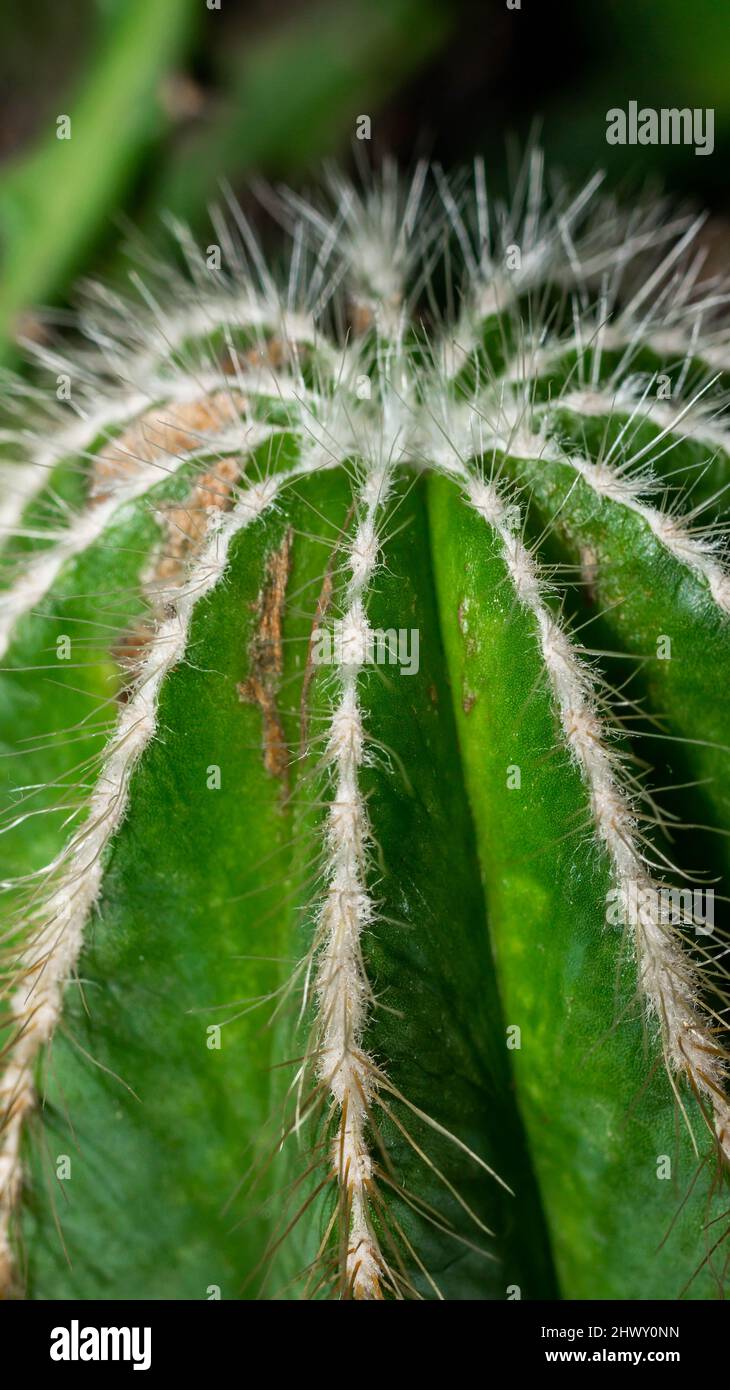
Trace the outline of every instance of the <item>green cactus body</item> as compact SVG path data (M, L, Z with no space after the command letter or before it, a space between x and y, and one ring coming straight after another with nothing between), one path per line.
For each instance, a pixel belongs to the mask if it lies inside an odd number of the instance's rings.
M334 213L292 198L293 258L281 291L240 213L218 228L224 270L212 269L178 228L189 277L159 294L140 282L137 308L106 293L82 318L87 346L73 357L41 348L38 369L70 380L68 403L49 406L41 377L24 391L22 424L6 446L0 693L4 923L0 1162L0 1280L5 1295L41 1298L722 1298L730 1125L726 1086L725 900L730 752L730 580L724 564L727 333L714 316L719 286L699 281L692 223L649 208L624 216L590 184L576 199L544 197L541 160L531 155L511 207L489 210L482 168L462 193L422 170L404 191L389 168L363 195L336 181Z

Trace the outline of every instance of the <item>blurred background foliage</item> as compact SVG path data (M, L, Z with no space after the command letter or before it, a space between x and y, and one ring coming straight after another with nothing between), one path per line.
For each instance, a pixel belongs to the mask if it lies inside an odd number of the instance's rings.
M504 0L127 0L30 0L4 9L0 22L2 117L0 124L0 358L12 356L18 333L43 335L46 306L62 323L72 281L79 275L122 276L126 271L116 249L131 226L154 240L162 234L160 214L167 210L189 221L196 235L206 236L208 208L226 179L249 209L251 174L301 185L315 181L324 156L354 162L356 117L367 113L373 122L368 161L390 151L406 168L422 153L452 168L483 152L494 184L505 180L509 135L523 144L536 122L550 161L577 180L601 167L629 193L649 179L712 209L712 231L726 245L730 140L730 6L724 0L561 0L560 6L529 0L512 10ZM707 158L684 146L619 148L605 144L606 111L634 99L641 105L715 108L715 151ZM57 139L57 116L71 116L71 140Z

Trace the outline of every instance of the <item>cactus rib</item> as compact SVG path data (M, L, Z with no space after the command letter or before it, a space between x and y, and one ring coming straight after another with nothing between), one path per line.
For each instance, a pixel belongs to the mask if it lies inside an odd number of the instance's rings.
M0 1269L5 1289L10 1284L12 1265L8 1231L20 1184L20 1140L24 1120L35 1099L32 1071L39 1051L52 1037L60 1017L65 983L74 972L83 943L84 926L100 892L104 850L126 814L130 777L144 750L155 735L157 697L166 675L185 657L187 636L195 605L219 583L225 574L228 550L234 538L273 505L282 488L302 474L302 469L292 469L289 473L255 482L240 491L234 507L225 520L214 515L211 535L201 556L183 585L166 596L172 612L161 621L130 698L123 709L105 755L96 789L90 798L87 818L58 857L40 875L51 887L32 910L33 930L14 972L16 983L10 1002L16 1031L6 1051L7 1060L2 1076L3 1139L0 1148Z

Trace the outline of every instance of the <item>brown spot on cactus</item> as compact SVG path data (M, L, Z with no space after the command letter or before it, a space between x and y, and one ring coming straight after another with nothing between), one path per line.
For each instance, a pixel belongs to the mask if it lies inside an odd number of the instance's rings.
M263 723L263 760L267 773L281 780L288 790L290 756L277 703L283 667L282 628L291 563L292 531L288 529L280 545L268 558L266 569L266 583L259 596L257 607L256 628L249 647L249 674L245 681L238 684L237 688L240 701L258 705L261 711Z
M185 402L172 402L154 407L100 451L95 460L90 481L91 500L104 500L121 481L134 475L142 465L155 463L168 455L180 455L202 448L207 436L216 435L226 426L240 419L246 404L244 398L234 392L216 391L209 396Z

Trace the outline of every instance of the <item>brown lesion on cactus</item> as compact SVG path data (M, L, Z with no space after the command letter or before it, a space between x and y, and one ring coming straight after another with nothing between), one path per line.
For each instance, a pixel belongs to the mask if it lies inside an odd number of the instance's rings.
M227 511L233 503L233 492L241 473L240 461L235 456L220 460L214 467L196 479L189 495L183 502L170 504L164 508L165 538L152 572L148 579L147 588L153 590L159 586L166 589L181 583L190 560L200 553L212 513L216 511Z
M241 476L241 465L239 459L232 457L223 459L195 480L189 494L183 501L167 504L161 511L164 536L143 583L143 588L150 605L150 616L136 621L122 633L112 651L113 658L128 677L119 693L120 702L128 699L134 679L153 639L157 622L164 616L165 605L170 594L183 583L189 564L201 553L212 514L217 511L227 512L233 503L235 488Z
M351 295L347 302L347 321L352 337L361 338L374 329L379 314L397 320L402 311L402 295L398 292L387 297L381 298Z
M580 566L581 578L587 600L592 606L597 602L596 586L598 571L598 562L596 552L592 547L585 545L580 548Z
M178 456L190 453L204 446L206 435L214 435L238 420L246 409L246 400L240 393L221 391L187 402L173 402L155 406L140 417L117 438L105 445L94 460L91 476L89 495L92 502L102 501L111 494L119 483L131 479L141 466L147 466L168 455Z
M263 344L249 350L245 355L245 360L247 364L254 367L263 365L270 367L275 371L281 370L291 359L294 354L299 355L300 349L278 336L271 336L265 340Z
M348 320L353 336L361 337L371 330L374 324L375 318L372 304L352 297L348 302Z
M217 357L218 365L225 376L234 376L242 370L267 368L275 374L294 364L305 365L312 353L309 344L296 342L277 335L269 335L259 344L253 347L238 349L227 344L220 351Z
M263 723L263 760L266 773L281 780L285 795L289 790L290 755L278 706L278 692L283 670L283 622L287 588L291 567L291 553L293 530L289 526L279 547L269 555L266 568L266 579L255 606L256 626L249 648L250 669L248 677L236 686L240 702L257 705L261 711Z
M111 651L112 658L121 669L123 676L123 682L117 694L117 698L120 703L126 703L131 695L136 677L145 658L154 633L154 624L152 620L139 620L124 630L119 636Z
M20 1297L20 1289L16 1281L17 1277L12 1258L9 1251L0 1254L0 1301L12 1300Z

